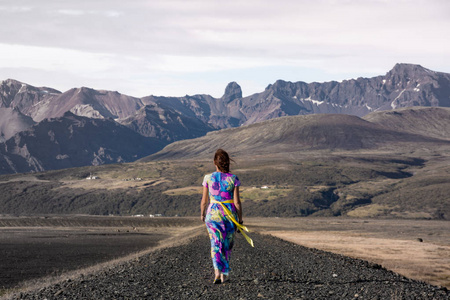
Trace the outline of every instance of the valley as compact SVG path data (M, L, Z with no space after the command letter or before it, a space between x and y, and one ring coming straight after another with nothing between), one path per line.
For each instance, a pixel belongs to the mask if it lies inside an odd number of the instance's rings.
M404 154L397 152L393 154L380 151L307 151L252 155L233 155L232 171L242 180L241 196L247 216L276 217L323 216L347 216L359 218L387 217L391 218L450 219L448 188L450 177L450 157L445 154L427 154L420 148L414 151L409 150ZM214 170L210 159L192 159L155 161L75 168L32 174L5 175L0 177L1 215L56 214L137 215L161 214L167 216L198 216L201 193L201 184L204 175ZM99 178L90 180L85 179L92 174Z

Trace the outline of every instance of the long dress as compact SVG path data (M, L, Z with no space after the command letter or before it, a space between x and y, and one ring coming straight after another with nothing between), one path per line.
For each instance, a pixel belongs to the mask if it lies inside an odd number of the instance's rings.
M211 202L215 200L221 202L233 199L234 191L235 187L240 186L240 182L237 176L229 173L215 172L205 176L202 185L208 188L209 192L209 197L210 203L208 207L205 219L205 223L210 236L211 246L211 255L214 267L226 276L230 270L229 262L231 251L233 247L236 229L236 225L229 219L220 204ZM234 203L223 203L232 213L235 219L238 219L236 209Z

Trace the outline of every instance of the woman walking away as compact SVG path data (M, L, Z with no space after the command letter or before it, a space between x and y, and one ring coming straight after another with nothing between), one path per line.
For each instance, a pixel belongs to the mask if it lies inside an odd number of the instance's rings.
M205 176L203 182L203 194L201 204L201 218L205 223L210 236L211 246L211 253L215 274L214 284L219 284L225 281L230 272L229 260L234 241L235 233L237 228L241 231L246 239L253 246L252 240L243 233L242 229L248 231L246 227L242 225L242 209L239 194L240 181L236 175L231 174L229 170L230 160L228 153L222 149L218 149L215 154L214 159L214 163L217 171Z

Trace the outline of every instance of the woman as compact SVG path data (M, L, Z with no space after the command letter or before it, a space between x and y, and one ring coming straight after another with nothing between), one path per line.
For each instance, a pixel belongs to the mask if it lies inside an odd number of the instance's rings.
M203 194L201 204L201 218L205 223L210 236L211 246L211 253L215 274L214 284L219 284L225 281L230 271L229 263L230 255L233 246L235 234L237 228L247 230L242 224L242 209L239 194L239 190L240 182L237 176L229 173L230 159L228 153L222 149L218 149L215 154L214 159L214 163L216 167L216 172L205 176L203 182Z

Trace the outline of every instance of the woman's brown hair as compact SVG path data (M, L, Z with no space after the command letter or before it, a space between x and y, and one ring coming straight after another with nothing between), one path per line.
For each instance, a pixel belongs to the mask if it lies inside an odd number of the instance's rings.
M219 171L225 173L229 173L230 169L230 158L227 152L222 149L218 149L215 154L214 159L214 164L218 167Z

